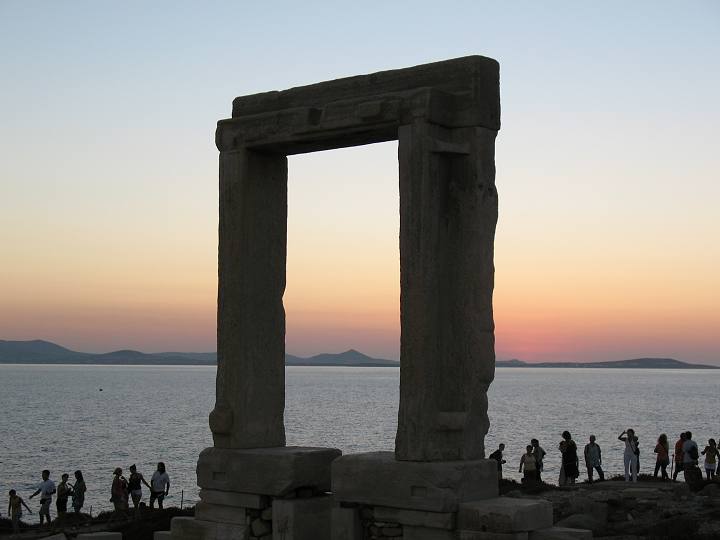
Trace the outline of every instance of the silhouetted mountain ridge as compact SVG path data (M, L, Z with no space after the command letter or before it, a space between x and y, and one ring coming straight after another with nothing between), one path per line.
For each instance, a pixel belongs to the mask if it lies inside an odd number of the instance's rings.
M128 349L102 353L87 353L74 351L45 340L17 341L0 340L0 363L37 364L81 364L122 365L216 365L216 352L171 352L149 353ZM686 363L672 358L638 358L627 360L581 363L583 362L553 362L531 363L516 359L496 361L496 367L584 368L637 368L670 369L720 369L718 366ZM353 349L338 353L324 353L309 357L302 357L286 354L286 366L330 366L371 367L400 366L398 361L371 357Z

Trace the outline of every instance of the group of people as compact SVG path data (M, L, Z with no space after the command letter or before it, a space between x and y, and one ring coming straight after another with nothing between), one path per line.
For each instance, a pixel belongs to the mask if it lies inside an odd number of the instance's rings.
M114 470L110 501L113 502L115 512L125 513L129 507L129 500L132 500L136 517L139 515L143 483L150 491L150 508L154 508L155 500L162 510L164 497L169 494L170 481L164 462L158 462L156 471L153 473L149 485L142 474L138 472L135 463L129 467L130 474L127 480L123 475L122 469L118 467Z
M700 454L704 456L704 468L707 479L715 478L720 456L715 439L710 439L701 453L697 444L692 438L692 433L689 431L681 433L674 447L674 464L673 481L680 472L685 472L686 479L695 472L700 472L699 467ZM580 474L580 462L577 445L568 431L564 431L558 449L561 455L561 466L559 476L559 485L574 484ZM532 439L520 459L519 472L523 474L523 483L540 482L543 470L543 464L546 453L537 439ZM640 447L638 438L633 429L626 429L617 438L624 443L624 470L625 480L637 482L639 471ZM602 452L594 435L590 435L589 442L585 445L583 455L587 472L588 482L593 483L595 471L600 481L604 480L605 476L602 466ZM667 435L661 433L653 450L656 455L655 461L654 478L660 473L663 480L669 480L667 469L671 462L670 450ZM502 478L502 467L507 461L502 457L506 446L501 443L497 450L490 454L489 458L497 461L499 478Z
M53 495L56 495L56 507L59 518L67 512L68 502L71 499L74 512L79 513L84 504L86 488L82 472L78 470L74 472L75 484L69 483L69 474L62 474L60 483L56 486L55 482L50 479L50 471L46 469L41 472L42 481L28 498L31 499L39 495L40 501L39 517L41 527L44 522L51 523L50 510ZM17 493L15 489L11 489L9 493L8 516L10 517L14 533L19 533L19 525L23 507L32 515L32 512L26 503Z
M128 480L123 476L121 468L116 468L113 477L110 500L114 505L115 512L125 513L129 507L128 500L132 500L135 510L136 516L139 515L140 505L142 497L142 483L150 489L150 508L154 508L155 500L162 510L164 497L169 494L170 480L163 462L159 462L149 484L137 470L136 465L130 465L130 474ZM67 513L69 500L75 513L79 513L84 505L87 488L84 480L82 471L78 470L74 472L75 482L70 484L68 474L62 474L60 483L56 485L54 481L50 479L50 470L42 470L42 480L29 498L40 497L39 519L41 528L45 522L49 526L51 522L50 509L54 494L56 498L56 510L59 518ZM15 489L10 489L9 494L8 515L11 520L14 533L18 533L20 521L24 507L31 515L31 510Z

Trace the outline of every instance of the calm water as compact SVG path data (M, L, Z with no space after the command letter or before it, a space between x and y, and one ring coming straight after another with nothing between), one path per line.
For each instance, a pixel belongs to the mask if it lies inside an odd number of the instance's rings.
M188 502L196 501L195 468L198 451L212 444L206 416L214 404L215 367L58 366L0 365L0 508L7 508L7 491L14 487L27 500L43 468L49 468L56 482L61 473L83 469L88 489L86 511L92 505L93 513L110 508L109 491L114 467L126 469L133 462L149 478L157 461L166 461L172 484L168 504L179 504L182 489ZM625 428L634 427L640 438L642 472L651 472L654 465L652 450L658 434L664 430L674 442L679 431L691 429L699 443L720 435L716 412L720 371L499 368L490 391L491 428L485 444L490 451L500 442L507 444L505 477L519 478L517 463L531 437L536 436L549 454L546 460L546 478L556 479L559 465L558 443L562 430L569 429L582 448L590 432L595 434L602 448L606 472L622 472L622 445L615 437ZM290 445L334 446L349 453L393 449L397 418L399 370L391 368L287 367L287 440Z

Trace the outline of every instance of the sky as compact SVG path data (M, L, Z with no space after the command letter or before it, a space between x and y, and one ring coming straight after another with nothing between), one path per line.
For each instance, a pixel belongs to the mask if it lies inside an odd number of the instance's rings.
M0 0L0 339L47 339L77 350L103 352L126 347L146 351L213 351L216 337L218 152L213 143L216 120L229 117L233 97L474 54L497 58L501 71L502 127L496 142L497 184L501 202L496 240L496 356L534 361L591 361L653 356L720 364L720 220L718 210L720 195L720 3L713 1L667 2L308 1L304 2L64 1ZM399 290L397 142L290 157L287 288L287 352L305 356L354 348L376 357L399 358Z

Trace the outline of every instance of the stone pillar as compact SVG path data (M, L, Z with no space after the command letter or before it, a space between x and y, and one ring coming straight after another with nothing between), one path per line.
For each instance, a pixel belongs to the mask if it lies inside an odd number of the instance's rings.
M495 186L494 143L497 131L480 127L447 129L424 121L416 121L399 128L401 308L401 365L399 414L395 453L398 460L427 461L472 460L484 457L484 437L489 427L486 392L494 376L494 327L492 305L494 278L493 247L499 200Z
M283 418L285 401L285 314L282 300L286 283L285 275L287 232L287 159L284 154L264 153L241 148L221 152L220 159L218 334L218 365L215 408L210 415L210 424L216 448L252 448L285 446L285 438Z

